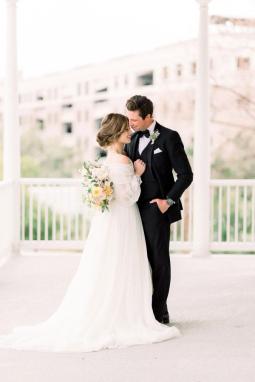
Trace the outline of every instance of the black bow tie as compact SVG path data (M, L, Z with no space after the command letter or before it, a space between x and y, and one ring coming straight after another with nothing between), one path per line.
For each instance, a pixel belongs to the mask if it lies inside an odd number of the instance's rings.
M138 133L139 137L140 138L144 136L148 138L150 137L150 131L147 129L143 131L139 131Z

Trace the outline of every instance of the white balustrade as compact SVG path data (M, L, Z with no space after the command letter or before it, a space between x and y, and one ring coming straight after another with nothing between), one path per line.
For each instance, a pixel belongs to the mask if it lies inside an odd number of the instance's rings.
M212 202L211 217L211 250L222 251L250 251L255 252L255 234L254 230L255 222L255 180L243 179L237 179L233 180L211 180L211 198Z
M23 249L48 249L52 248L65 249L75 249L82 248L87 234L91 216L91 212L86 208L82 202L82 191L80 179L27 179L21 179L21 241Z
M82 202L82 191L80 179L34 179L22 178L21 183L21 246L24 249L50 249L48 248L78 249L82 248L86 239L90 222L93 212L86 208ZM191 222L192 208L191 197L192 187L186 193L183 202L184 207L183 220L171 226L171 250L188 250L191 246Z
M86 239L92 214L90 210L86 208L82 202L82 191L80 179L21 179L21 247L35 249L82 249ZM211 196L210 251L255 251L255 180L210 180ZM171 232L170 251L190 252L192 248L193 205L192 201L193 187L191 187L183 194L182 203L184 208L182 212L183 220L171 225Z

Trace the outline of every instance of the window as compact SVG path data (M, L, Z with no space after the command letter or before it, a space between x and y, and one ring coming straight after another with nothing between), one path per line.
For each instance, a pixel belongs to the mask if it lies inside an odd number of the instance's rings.
M137 79L137 85L140 86L144 86L153 85L153 72L151 71L149 72L148 72L138 76Z
M44 99L44 97L42 93L37 93L36 98L37 101L43 101Z
M94 99L94 104L98 104L107 102L107 99L96 99L95 101Z
M97 93L103 93L108 91L108 88L106 87L102 87L104 88L100 88L95 91Z
M176 69L176 73L178 77L181 77L183 72L183 66L181 64L177 64Z
M39 130L43 130L45 127L44 120L42 119L37 119L36 121L36 125Z
M95 121L95 125L96 129L99 129L101 127L101 123L103 118L97 118Z
M248 57L237 57L236 60L236 65L238 70L248 70L250 67L250 58Z
M196 62L192 62L191 65L191 73L192 75L196 75L197 70L197 66Z
M125 75L124 80L124 84L127 86L129 82L129 80L128 75Z
M73 130L73 127L71 122L65 122L63 123L64 131L66 134L72 134Z
M64 109L68 109L73 107L73 104L67 103L69 104L63 104L62 107Z

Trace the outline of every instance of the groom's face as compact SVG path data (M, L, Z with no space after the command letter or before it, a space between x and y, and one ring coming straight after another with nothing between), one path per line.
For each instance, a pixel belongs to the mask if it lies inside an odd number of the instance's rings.
M135 131L145 130L149 125L150 123L150 121L149 121L151 117L150 115L146 116L144 120L139 114L139 110L131 111L128 110L127 112L127 116L129 120L129 124L131 129Z

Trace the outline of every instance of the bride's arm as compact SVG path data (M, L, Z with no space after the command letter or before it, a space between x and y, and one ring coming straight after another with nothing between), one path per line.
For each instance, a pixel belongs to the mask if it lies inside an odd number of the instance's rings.
M113 181L114 185L114 193L115 199L124 204L129 206L136 203L138 201L141 191L140 185L141 181L140 175L143 173L144 169L142 170L145 166L140 164L135 164L134 167L131 161L124 164L127 165L120 168L115 172Z
M145 170L145 164L140 160L138 160L133 163L127 156L122 155L118 157L119 166L115 161L115 166L111 166L111 177L113 182L114 190L114 199L123 204L129 206L134 204L138 201L141 191L140 185L141 183L141 176Z
M115 181L114 184L114 189L115 199L124 204L130 206L134 204L138 201L141 191L140 185L141 183L140 177L136 175L134 173L131 175L127 175L121 179L123 180L121 181Z

